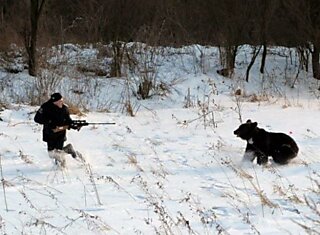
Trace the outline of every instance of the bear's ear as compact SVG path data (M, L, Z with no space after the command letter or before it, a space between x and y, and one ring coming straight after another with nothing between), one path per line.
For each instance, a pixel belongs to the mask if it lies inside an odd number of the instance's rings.
M247 123L251 123L251 120L249 119L245 122Z
M252 125L255 129L257 126L257 122L253 122Z

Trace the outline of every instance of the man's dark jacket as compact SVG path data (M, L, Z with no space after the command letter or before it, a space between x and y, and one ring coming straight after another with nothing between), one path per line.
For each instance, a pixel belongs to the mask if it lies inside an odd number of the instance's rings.
M43 124L43 141L48 142L59 140L63 139L66 140L66 130L61 131L54 133L53 130L54 129L59 126L71 125L72 121L70 117L69 111L67 106L65 105L61 108L55 105L50 100L41 105L34 118L34 121L40 124Z

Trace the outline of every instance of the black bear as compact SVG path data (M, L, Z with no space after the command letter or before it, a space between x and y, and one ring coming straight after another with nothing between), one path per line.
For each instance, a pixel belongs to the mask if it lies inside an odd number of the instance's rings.
M247 120L247 122L240 125L238 129L234 131L234 134L242 139L247 141L247 145L245 150L245 154L244 158L246 158L253 162L256 157L259 165L268 163L268 157L271 156L276 163L283 164L287 164L289 161L297 156L299 149L295 141L289 136L283 133L279 133L269 132L257 127L257 122L251 122L251 120Z

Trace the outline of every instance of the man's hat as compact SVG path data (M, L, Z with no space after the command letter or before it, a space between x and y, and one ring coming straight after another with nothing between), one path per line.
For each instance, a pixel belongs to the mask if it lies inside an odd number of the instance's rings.
M53 102L55 102L61 99L62 99L62 95L59 93L55 93L51 95L50 100Z

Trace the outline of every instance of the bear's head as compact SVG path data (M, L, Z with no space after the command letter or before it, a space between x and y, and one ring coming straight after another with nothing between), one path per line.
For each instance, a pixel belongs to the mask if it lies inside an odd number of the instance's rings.
M246 123L241 124L238 129L235 130L234 133L237 137L239 137L244 140L248 140L253 137L254 131L255 131L257 126L257 122L251 122L250 118Z

